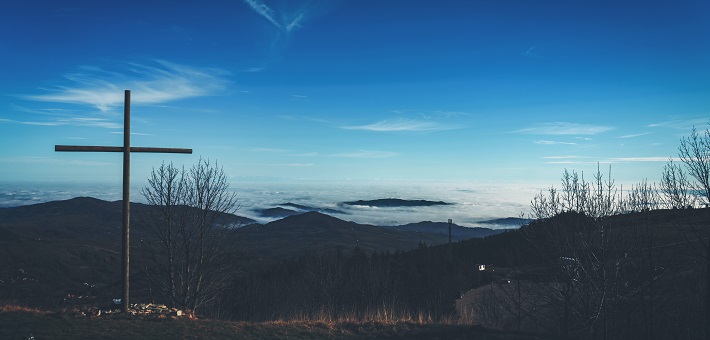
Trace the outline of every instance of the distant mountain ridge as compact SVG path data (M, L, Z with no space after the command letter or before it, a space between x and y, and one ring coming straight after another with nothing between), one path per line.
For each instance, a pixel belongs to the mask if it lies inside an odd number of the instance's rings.
M120 290L121 219L122 201L110 202L88 197L79 197L71 199L10 208L0 208L0 300L17 299L36 299L44 301L56 301L67 294L94 296L98 290L102 295L95 298L101 301L110 301ZM262 225L242 216L228 215L227 225L245 225L232 230L238 243L237 248L246 262L256 266L280 262L311 253L329 252L337 250L347 254L358 248L367 253L406 251L417 248L420 243L434 245L448 242L448 230L441 224L430 222L394 227L383 227L346 221L318 212L304 212ZM137 274L141 271L141 242L148 234L145 221L154 217L157 207L138 203L131 203L131 248L135 258L131 261ZM484 236L486 232L478 234L465 233L469 228L458 227L453 230L455 240ZM2 289L7 283L12 283L12 289ZM24 292L21 298L16 294Z
M301 213L301 212L295 210L282 208L283 207L276 207L272 208L262 209L253 210L256 212L262 217L277 218L282 218Z
M90 197L77 197L72 199L48 202L9 208L0 208L0 229L6 229L16 234L20 232L27 235L32 234L61 238L83 239L96 237L98 233L120 232L122 220L122 201L106 201ZM131 210L131 225L135 227L133 231L139 233L143 231L142 219L155 206L131 202L130 206ZM244 225L256 222L250 218L229 214L230 225Z
M329 215L317 212L307 212L290 216L265 224L253 224L235 230L240 236L239 238L252 252L276 259L286 259L290 254L333 249L349 250L357 246L368 253L384 251L406 251L414 248L423 242L430 245L448 243L448 223L427 221L396 226L378 226L345 221ZM454 242L472 238L481 238L507 231L506 229L470 228L453 224L452 229L452 238Z
M444 235L448 237L448 223L444 222L421 221L423 222L412 223L396 226L385 227L385 228L406 231L413 231L421 233L428 233ZM451 233L453 241L457 241L472 238L481 238L501 233L507 231L504 229L494 229L478 227L468 227L460 226L456 224L452 224L452 228Z
M452 204L441 201L417 200L408 200L393 198L385 198L387 199L364 200L350 201L342 202L342 204L349 205L368 206L375 207L420 207L442 205L450 205Z
M279 206L289 207L297 209L303 212L309 212L313 211L318 212L325 214L337 214L346 215L349 213L341 210L332 209L328 208L322 208L304 205L287 202L289 203L279 204Z
M264 215L284 218L265 224L256 224L254 220L241 216L230 215L230 225L240 225L244 227L234 229L247 249L266 257L281 258L326 247L351 249L357 246L368 252L407 250L414 248L421 242L432 244L448 242L448 227L447 223L421 222L398 226L377 226L345 221L316 211L303 212L282 208L262 209ZM0 242L10 242L20 240L70 240L81 243L106 242L114 247L119 246L121 227L121 201L110 202L88 197L78 197L71 199L10 208L0 208ZM139 203L131 203L133 240L138 239L146 229L141 218L151 215L147 212L156 207ZM454 241L491 235L500 232L492 229L454 226L452 236ZM312 208L291 203L294 208Z
M510 217L505 218L501 218L477 222L481 224L500 225L512 227L518 227L529 224L530 222L535 221L532 219L522 218Z

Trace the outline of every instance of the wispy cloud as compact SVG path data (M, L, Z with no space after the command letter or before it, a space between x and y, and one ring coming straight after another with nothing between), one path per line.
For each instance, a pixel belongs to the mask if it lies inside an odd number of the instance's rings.
M543 123L535 125L531 127L521 129L513 132L519 133L528 134L555 135L596 135L614 129L613 127L607 126L583 124L564 122L551 122L549 123Z
M595 164L599 163L606 164L609 162L601 161L589 161L569 160L556 160L552 161L544 162L547 164Z
M94 66L83 66L72 72L65 75L65 83L49 89L42 89L44 93L18 96L29 101L77 105L70 108L48 108L30 109L20 106L15 106L16 111L47 117L39 120L21 119L3 119L2 122L48 126L61 126L65 125L121 129L122 125L114 112L123 105L125 88L132 90L132 105L154 105L187 98L218 94L225 89L228 83L227 77L229 73L221 69L209 68L199 68L177 64L157 59L150 65L131 63L124 64L116 70L109 70ZM81 106L92 107L87 109Z
M318 123L322 124L335 125L336 123L332 121L326 119L314 117L304 116L282 115L278 115L277 117L281 119L295 121L302 121Z
M116 71L105 70L99 67L87 66L81 67L79 71L64 75L70 83L47 90L50 93L21 96L25 99L34 101L88 105L95 107L102 112L106 112L123 104L123 89L132 89L132 102L139 104L154 104L194 97L212 95L224 90L228 82L226 78L229 73L223 70L214 68L199 68L177 64L157 59L153 65L146 65L134 63L126 64L123 69Z
M410 131L421 132L440 131L458 129L458 126L443 124L434 122L410 119L395 119L391 120L387 120L365 125L359 125L341 126L342 129L355 130L360 130L380 132L387 132Z
M675 129L686 130L690 130L693 126L700 127L702 126L707 127L707 123L709 123L710 119L706 118L684 118L682 119L671 119L666 121L650 124L647 126L652 128L661 127L666 127Z
M618 157L610 158L590 159L594 157L563 156L550 156L542 158L551 160L546 162L548 164L593 164L600 163L604 164L627 163L650 162L668 162L670 158L661 156L643 157ZM587 159L589 160L582 160Z
M456 117L467 116L471 116L471 114L467 112L457 111L444 111L438 110L434 112L437 116L438 115L445 117Z
M607 159L612 162L667 162L669 161L669 157L657 156L659 157L628 157L612 158Z
M248 67L250 68L243 69L238 72L247 73L253 73L260 72L264 70L264 67ZM239 91L241 92L245 92L245 91Z
M4 163L35 164L58 165L70 165L93 166L98 166L113 165L112 163L106 162L93 161L70 159L55 158L43 157L30 157L25 156L21 157L0 158L0 162Z
M284 32L287 33L301 26L301 23L305 20L307 15L310 11L305 5L293 11L289 11L282 8L274 9L265 2L261 0L244 0L245 3L255 12L271 23L275 27Z
M73 126L96 127L115 129L122 129L122 124L110 121L107 119L99 118L77 117L72 117L70 118L58 118L53 121L23 121L8 119L0 119L0 123L10 123L26 125L43 126Z
M263 2L259 0L245 0L245 3L249 5L255 12L263 17L270 22L275 26L279 28L282 28L281 24L276 20L275 13L272 9Z
M532 142L536 143L534 144L545 145L577 145L577 143L569 142L554 141L548 140L536 140Z
M640 133L636 134L632 134L620 136L619 136L615 138L621 139L625 139L638 137L650 134L651 133Z
M340 153L331 155L335 157L354 158L388 158L393 157L399 155L398 153L394 152L383 151L365 150L360 150L360 151L344 153Z
M292 156L301 157L312 157L319 156L319 153L317 152L309 152L305 153L295 154Z
M305 102L309 100L309 97L305 95L293 94L289 96L291 101Z
M268 153L283 153L287 151L288 150L278 148L274 148L258 147L259 148L254 148L250 149L251 152Z
M560 155L556 156L544 156L540 158L547 160L544 162L547 164L560 164L564 165L568 164L572 165L577 164L596 164L597 162L605 164L609 162L605 160L597 160L592 157L572 155Z
M523 51L523 56L531 58L537 58L542 59L543 57L537 53L538 46L530 46L524 53Z
M79 110L71 110L63 108L45 108L33 109L18 105L13 103L11 106L15 111L20 112L39 115L50 116L63 116L76 114L82 112Z
M568 156L544 156L541 158L546 159L573 159L584 158L588 158L586 157L570 155L566 155Z

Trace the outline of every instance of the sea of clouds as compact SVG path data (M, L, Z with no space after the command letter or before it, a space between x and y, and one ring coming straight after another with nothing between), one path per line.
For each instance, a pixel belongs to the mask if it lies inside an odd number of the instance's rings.
M541 188L501 184L420 183L340 182L323 183L275 181L265 182L232 183L231 188L237 192L239 207L237 214L251 218L261 223L266 223L275 219L261 217L258 210L276 207L289 202L321 209L332 209L342 212L329 214L344 220L376 225L398 225L423 221L444 222L451 218L457 225L507 228L511 226L483 224L479 222L497 218L518 217L529 212L530 201ZM112 201L121 200L121 184L45 183L0 183L0 208L34 204L83 196ZM444 201L452 205L421 207L376 207L343 205L345 201L380 199L393 198L416 200ZM140 193L141 185L137 184L131 188L131 200L135 202L146 202Z

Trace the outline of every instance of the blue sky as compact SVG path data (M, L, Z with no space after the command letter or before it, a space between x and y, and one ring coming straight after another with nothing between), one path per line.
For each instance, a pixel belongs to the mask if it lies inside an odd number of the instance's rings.
M133 155L133 180L140 181L161 161L191 165L200 157L218 160L235 182L317 182L372 181L405 183L431 182L528 185L556 185L564 168L592 172L598 164L612 164L614 177L621 182L656 181L666 160L677 153L678 140L694 126L705 128L710 115L710 3L706 1L369 1L296 1L239 0L223 1L52 1L12 0L3 2L0 25L0 179L15 182L87 182L120 183L120 155L54 153L54 144L121 145L123 89L132 89L133 146L193 147L195 155Z

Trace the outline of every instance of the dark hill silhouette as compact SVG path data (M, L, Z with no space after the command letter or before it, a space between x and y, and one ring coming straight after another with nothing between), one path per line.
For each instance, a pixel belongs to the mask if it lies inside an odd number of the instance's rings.
M120 289L121 201L110 202L88 197L80 197L73 199L0 209L0 301L21 300L33 305L55 305L63 300L66 294L91 296L106 302L118 295ZM428 244L440 244L448 241L448 235L421 231L399 230L344 221L318 212L310 212L292 216L264 225L253 224L245 227L232 229L239 234L240 249L248 251L260 258L278 260L294 257L314 251L339 249L347 252L357 247L369 253L413 249L421 242ZM146 230L142 218L150 218L157 207L131 202L131 234L133 254L139 255L137 248ZM231 215L235 223L254 223L249 218ZM140 261L135 260L133 271L140 274Z
M441 201L415 200L408 200L393 198L385 198L387 199L362 200L342 202L342 204L349 205L367 206L376 207L421 207L425 206L446 205L450 205L452 204Z
M424 222L411 223L399 226L385 227L389 229L423 233L439 234L444 235L448 238L448 223L442 222L422 221ZM480 238L500 233L505 231L505 229L493 229L477 227L465 227L454 224L452 224L452 240L457 241L472 238Z
M10 208L0 208L0 229L6 229L20 237L33 239L39 237L46 239L54 238L65 239L87 239L103 240L112 231L120 232L121 220L121 201L109 202L87 197L79 197L71 199ZM138 208L136 204L132 204L133 208Z
M35 237L81 240L85 239L96 240L102 240L114 233L120 233L122 218L122 201L105 201L89 197L78 197L69 200L55 201L11 208L0 208L0 229L6 229L20 237L37 238ZM133 233L140 234L144 229L141 217L149 215L154 207L139 203L131 203L131 224ZM236 224L242 224L254 223L255 221L245 217L231 215L231 219Z
M348 214L347 212L340 210L325 208L316 207L304 205L288 202L289 203L279 204L281 206L294 208L304 212L309 212L313 211L322 213L327 214L340 214L344 215Z
M489 220L479 222L477 223L483 224L498 225L507 226L512 228L516 228L528 224L534 220L532 219L521 218L511 217L501 218Z
M388 250L407 250L415 248L419 243L436 244L448 241L448 236L438 233L420 232L394 229L345 221L328 215L316 212L309 212L292 216L263 225L250 225L237 230L243 243L253 251L261 255L278 259L315 250L350 249L358 247L367 252L376 252Z
M300 212L295 210L287 209L279 207L274 207L276 208L272 208L257 210L255 210L259 215L263 217L280 218L286 217L297 214L300 214Z
M0 208L0 301L21 300L33 305L48 305L60 303L69 294L79 296L91 296L82 300L89 303L93 299L108 301L119 294L122 205L121 201L110 202L87 197L80 197L71 199L10 208ZM131 226L132 248L137 246L146 230L140 216L150 216L155 207L131 202ZM232 215L234 223L245 222L250 224L254 220Z

